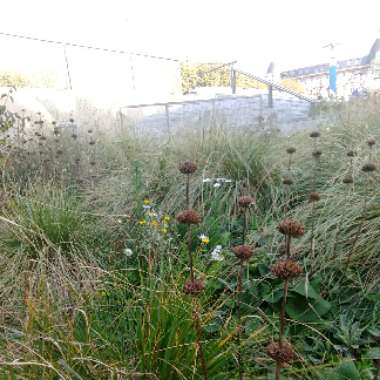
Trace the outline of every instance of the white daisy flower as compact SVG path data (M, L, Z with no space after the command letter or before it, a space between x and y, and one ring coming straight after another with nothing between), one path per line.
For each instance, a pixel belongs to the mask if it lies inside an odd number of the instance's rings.
M224 259L222 255L221 256L222 247L221 245L217 245L211 253L211 260L214 261L223 261Z
M133 251L129 248L125 248L124 250L124 254L128 257L131 257L133 255Z

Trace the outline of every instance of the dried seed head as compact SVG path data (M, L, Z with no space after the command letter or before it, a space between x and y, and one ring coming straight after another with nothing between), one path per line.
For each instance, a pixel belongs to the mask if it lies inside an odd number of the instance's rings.
M197 169L197 165L194 162L190 161L186 161L179 164L179 171L183 174L190 174L194 173Z
M74 119L72 118L70 118L69 121L70 123L74 123Z
M316 138L320 137L320 132L318 131L315 131L311 132L309 136L312 138Z
M189 280L185 282L183 290L185 294L195 296L199 295L201 293L205 286L204 282L200 279L195 279L193 280Z
M350 157L355 157L356 156L356 152L352 150L350 150L347 152L347 156Z
M345 184L352 184L354 182L353 179L352 175L350 174L349 174L345 176L342 181Z
M319 150L316 150L312 152L312 156L315 158L319 158L322 154L323 153Z
M369 162L365 164L362 167L362 171L367 173L372 172L376 170L376 165L372 163Z
M278 227L277 228L279 232L285 235L288 235L295 238L300 237L304 235L304 226L298 222L290 219L286 219L279 223Z
M309 195L309 201L312 202L318 202L320 199L320 194L317 192L311 192Z
M370 138L367 140L367 144L371 149L372 147L372 146L376 144L376 142L374 138Z
M253 252L253 247L248 245L239 245L234 247L233 246L232 250L236 257L242 261L246 261L247 260L252 256Z
M88 131L89 134L93 133L93 131L94 130L90 129Z
M273 360L282 364L287 363L289 363L294 360L295 356L295 353L291 344L287 342L282 342L281 346L280 344L276 342L271 342L267 347L266 351L267 353Z
M293 279L299 277L303 272L303 270L301 266L296 262L290 259L286 259L288 260L282 260L277 262L276 264L272 266L271 270L274 275L278 278L285 280Z
M296 148L292 147L290 147L286 149L286 152L289 154L294 154L296 152Z
M282 182L283 182L284 185L288 185L289 186L293 184L293 180L291 178L287 177L285 177Z
M95 166L96 164L96 162L95 161L91 161L88 163L92 166Z
M254 204L255 204L255 199L253 197L249 196L242 196L238 198L238 205L243 208L247 208Z
M62 155L63 154L63 150L59 149L56 151L57 156L58 155Z
M76 134L72 134L71 137L75 140L76 140L78 136Z
M176 218L179 223L186 224L197 224L201 223L201 217L198 212L192 209L188 209L190 210L185 210L179 213L176 217Z
M95 145L95 140L90 140L89 143L91 145Z

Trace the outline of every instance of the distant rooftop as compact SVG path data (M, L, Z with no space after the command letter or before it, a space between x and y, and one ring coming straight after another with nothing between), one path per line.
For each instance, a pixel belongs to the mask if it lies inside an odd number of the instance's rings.
M337 69L340 70L349 69L361 66L369 65L380 51L380 38L377 38L373 44L368 55L364 57L355 58L343 60L337 62ZM315 65L282 72L281 75L282 78L287 78L312 75L326 73L328 73L329 67L328 62L323 64Z

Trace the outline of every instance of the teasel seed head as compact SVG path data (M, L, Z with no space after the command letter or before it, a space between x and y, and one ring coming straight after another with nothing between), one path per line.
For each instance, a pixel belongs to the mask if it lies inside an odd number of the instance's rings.
M281 260L272 266L271 270L274 275L278 278L284 280L290 280L298 277L302 275L303 271L302 267L296 262L295 261L290 259L285 259L287 260Z
M372 148L372 146L376 144L376 140L373 138L369 138L367 141L367 145L371 148Z
M243 208L247 208L255 204L255 199L253 197L249 196L240 196L238 199L238 205Z
M235 255L239 260L243 261L247 261L253 254L253 247L248 245L237 245L239 246L232 247L232 250Z
M197 165L194 162L190 161L186 161L179 164L179 171L183 174L190 174L194 173L197 169Z
M290 154L290 155L295 153L296 152L296 148L292 147L288 147L286 150L287 153Z
M313 157L319 159L322 154L323 153L319 150L314 150L312 153L312 155Z
M177 214L176 218L179 223L191 225L189 224L200 224L201 222L201 217L198 212L192 209L188 209L183 211L178 214Z
M320 194L317 192L311 192L309 195L309 201L312 202L318 202L320 199Z
M318 131L312 131L309 136L312 138L316 138L320 137L320 132Z
M200 279L195 279L193 280L187 280L184 285L183 290L185 294L195 296L199 295L203 290L205 286L204 281Z
M273 360L282 364L289 363L293 361L295 357L295 353L293 348L291 344L287 342L282 342L281 346L278 342L271 342L267 347L266 351L267 353Z
M376 165L370 162L367 163L362 166L362 171L368 173L372 172L376 170Z
M295 238L300 237L304 235L304 226L300 223L296 221L290 219L286 219L279 223L277 227L278 231L281 233Z
M95 145L96 141L95 143L95 140L90 140L89 143L89 145Z
M291 178L287 177L285 177L282 182L284 183L282 184L289 186L293 184L293 180Z
M351 174L347 174L343 179L342 182L345 184L352 184L354 182L353 178Z

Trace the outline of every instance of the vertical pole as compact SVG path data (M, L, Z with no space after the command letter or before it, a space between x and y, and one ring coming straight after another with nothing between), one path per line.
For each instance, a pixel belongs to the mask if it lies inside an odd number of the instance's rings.
M230 83L232 94L236 94L236 71L232 64L230 74Z
M171 138L170 121L169 116L169 105L167 104L165 104L166 123L167 127L167 130L169 141Z
M72 90L72 82L71 77L69 64L67 52L66 47L66 45L63 45L64 56L66 65L67 78L68 80L69 89Z
M268 87L268 106L269 108L273 108L273 88L270 84Z

